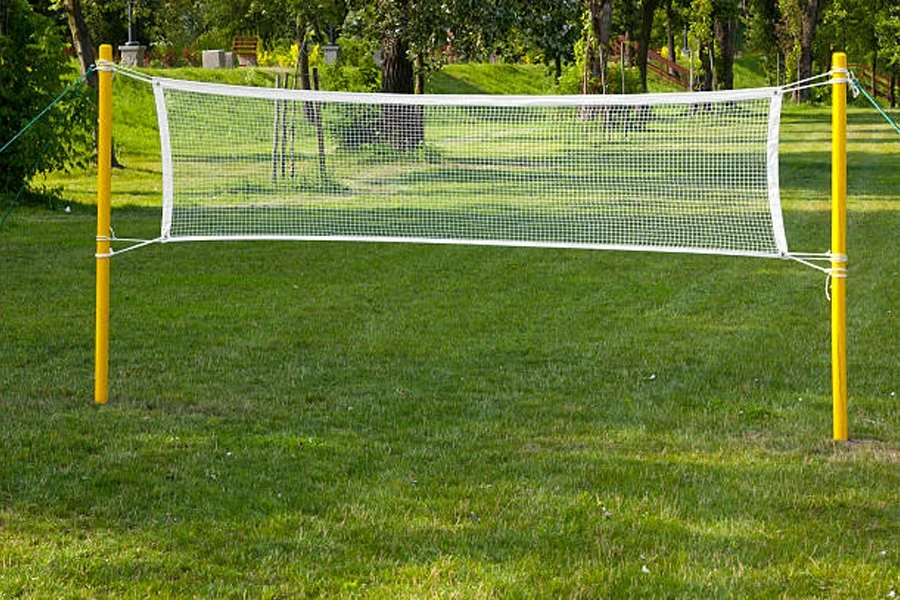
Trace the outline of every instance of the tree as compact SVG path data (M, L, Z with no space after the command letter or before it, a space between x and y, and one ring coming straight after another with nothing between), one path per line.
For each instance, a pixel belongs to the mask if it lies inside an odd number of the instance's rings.
M587 94L605 93L605 67L609 53L612 19L612 0L583 0L584 22L584 34L585 38L584 49L585 56L584 69L582 80L582 93Z
M734 89L734 72L735 38L740 8L735 0L717 0L715 5L714 22L714 33L719 51L717 64L719 71L720 89Z
M94 48L90 33L84 18L80 0L65 0L64 5L73 45L80 64L82 74L87 73L91 66L95 64ZM96 74L92 74L88 81L92 87L97 88Z
M95 98L98 91L98 81L95 73L90 72L91 67L95 64L93 42L81 9L81 0L65 0L64 5L70 32L79 62L82 75L88 74L87 83L92 88ZM113 146L111 153L111 166L121 169L122 165L118 160Z
M733 88L733 69L735 50L735 34L739 12L739 8L736 0L693 0L691 7L691 16L689 29L691 39L699 44L698 56L702 78L701 89L706 90Z
M329 42L333 42L339 34L348 12L348 6L344 0L321 0L314 2L306 0L289 0L285 10L288 15L293 15L295 41L298 47L298 52L296 68L298 72L302 89L311 89L309 57L310 44L316 37L325 39Z
M876 24L876 31L881 47L884 48L885 59L895 73L900 67L900 5L894 5L885 8L879 15Z
M780 84L784 67L784 58L788 45L785 34L786 30L779 0L750 0L745 16L747 43L747 50L761 54L767 77L770 83Z
M414 93L414 72L413 63L409 55L409 48L407 39L409 26L408 17L405 13L403 3L389 0L379 0L379 12L383 15L391 15L391 23L382 29L381 34L382 66L382 91L392 93L401 93L410 94Z
M413 62L410 56L410 33L413 27L411 11L413 2L409 0L378 0L378 11L384 20L380 29L382 60L382 91L388 93L414 94L415 90L415 74ZM418 148L424 140L424 116L421 107L388 104L383 107L380 128L383 139L397 150L406 151Z
M641 16L639 33L638 37L637 60L640 76L641 91L647 93L647 63L648 53L654 18L658 4L658 0L642 0L641 5Z
M870 66L873 80L876 72L887 71L895 81L900 61L900 5L888 0L832 0L824 12L818 34L822 51L836 49L840 49L846 51L852 62L866 63ZM875 81L865 81L868 87L875 88ZM891 87L896 88L896 80ZM892 101L896 103L896 93Z
M821 9L821 0L783 0L782 6L786 19L787 30L793 45L793 51L789 62L790 66L796 66L797 81L807 80L813 75L814 53L814 44L816 37L816 33L822 14ZM794 91L793 97L796 102L806 103L810 97L810 89L803 87Z
M689 32L690 38L698 43L697 56L700 66L699 73L701 77L700 89L706 91L715 90L716 82L714 67L714 52L715 40L714 36L715 10L714 0L694 0L691 5Z
M0 7L0 139L4 144L11 139L59 95L71 80L72 73L63 57L64 40L58 27L52 19L35 13L26 0L6 0ZM70 95L65 105L48 112L26 133L12 143L0 156L0 194L15 194L33 172L43 172L81 164L86 161L91 129L86 125L93 119L87 103Z
M890 103L892 108L897 106L897 81L900 70L900 5L896 5L887 8L879 17L876 24L876 31L881 47L885 49L885 57L890 73Z
M816 30L820 17L820 0L799 0L800 6L798 40L799 49L798 80L802 81L810 78L813 74L813 46ZM800 102L807 102L809 98L809 88L802 88L794 92L795 99Z
M507 34L519 37L524 45L542 54L547 62L553 65L555 78L558 82L562 73L563 62L573 56L573 49L579 34L577 25L581 10L579 0L516 0L513 5L515 21Z

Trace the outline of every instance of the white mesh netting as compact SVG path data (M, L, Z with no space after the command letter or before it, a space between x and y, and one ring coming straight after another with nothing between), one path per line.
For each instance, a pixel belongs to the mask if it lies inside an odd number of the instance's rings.
M781 91L776 88L712 93L617 96L410 96L309 92L217 85L154 79L164 164L163 239L347 239L627 249L778 256L787 253L779 199L777 161Z

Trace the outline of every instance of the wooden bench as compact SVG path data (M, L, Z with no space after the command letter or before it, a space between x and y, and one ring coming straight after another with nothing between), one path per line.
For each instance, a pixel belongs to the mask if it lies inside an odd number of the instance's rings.
M257 56L258 38L255 36L236 36L233 40L233 45L232 49L235 56L240 67L257 66Z

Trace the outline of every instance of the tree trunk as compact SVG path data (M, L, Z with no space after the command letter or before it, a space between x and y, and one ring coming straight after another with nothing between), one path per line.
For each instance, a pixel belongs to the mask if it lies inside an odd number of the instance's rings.
M800 54L798 68L798 80L806 80L812 76L813 62L813 45L815 38L815 34L819 19L819 0L802 0L798 40L800 48ZM804 103L809 100L809 88L801 88L794 91L793 95L796 102Z
M394 148L401 151L408 151L418 148L424 140L424 115L422 107L396 104L386 104L382 109L381 130L383 138ZM406 44L397 33L390 32L382 42L382 91L388 93L414 94L415 89L414 67L409 58Z
M298 16L296 22L296 36L298 47L298 54L295 68L299 76L300 86L302 90L311 90L311 88L307 27L303 20Z
M425 80L424 76L425 72L423 54L417 54L414 61L414 94L424 94Z
M582 93L587 94L605 93L604 76L606 59L609 53L609 41L611 30L611 19L612 9L611 0L585 0L585 8L590 26L588 29L585 47L585 63L582 81Z
M700 91L713 91L715 86L714 74L712 60L709 60L713 52L712 47L701 44L698 50L698 56L702 71L702 78L700 86Z
M647 93L647 67L648 53L653 21L657 6L657 0L644 0L642 3L641 28L638 39L637 57L637 61L640 74L640 83L642 92Z
M92 40L82 12L80 0L65 0L67 19L74 46L77 54L82 74L88 73L89 69L96 64ZM96 92L98 88L98 79L96 71L92 71L87 78L88 85ZM115 145L111 143L111 168L123 168L122 164L118 161L115 150Z
M720 89L724 89L729 90L733 89L734 73L734 20L728 17L716 18L715 23L715 31L717 43L722 54L721 65L719 72Z
M95 64L94 50L90 34L83 16L80 0L66 0L65 4L68 24L81 69L82 74L87 73L91 66ZM97 74L93 71L88 78L88 84L93 88L97 88Z
M896 72L892 70L890 78L890 104L891 108L895 108L897 103L896 102L896 87L897 81Z
M878 95L878 53L877 44L876 44L872 54L871 75L871 85L873 92L873 98L877 99Z
M677 63L677 51L675 43L675 35L673 25L673 19L672 0L667 0L665 6L666 31L666 35L668 54L668 59L674 63ZM670 67L669 72L670 75L674 75L677 73Z
M414 70L413 65L408 56L407 45L397 34L391 34L384 39L382 45L382 91L390 93L401 93L410 94L414 93Z

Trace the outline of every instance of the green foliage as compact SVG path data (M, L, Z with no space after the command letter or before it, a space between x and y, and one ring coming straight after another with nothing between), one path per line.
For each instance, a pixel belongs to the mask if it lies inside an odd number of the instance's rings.
M878 41L888 63L894 68L895 72L900 71L900 5L892 5L878 15L875 26Z
M312 58L311 65L319 68L323 89L335 91L375 92L380 90L380 70L375 64L373 54L377 46L371 42L361 38L347 37L341 37L337 41L341 51L340 61L332 65L326 64L317 49Z
M579 29L580 3L575 0L554 0L550 2L544 1L525 2L523 9L528 12L520 13L519 27L524 35L526 43L540 52L548 59L560 58L568 60L572 58L574 45L579 36Z
M581 89L583 73L581 67L577 64L566 66L557 86L557 93L564 94L576 94L581 93ZM617 63L608 63L606 70L606 94L622 94L622 67ZM640 74L637 67L625 67L625 88L624 93L632 94L641 93Z
M577 94L582 93L582 79L584 75L586 55L584 48L585 41L583 37L576 43L575 52L575 63L565 67L557 85L557 93L564 94ZM605 82L605 93L619 94L623 92L622 64L614 62L607 62L605 69L605 73L594 82L593 89L604 91L603 85ZM640 81L640 74L637 67L629 67L625 66L624 93L638 93L642 91Z
M762 56L768 83L777 84L782 77L785 69L783 55L790 49L790 45L779 4L777 0L751 0L744 16L744 22L746 29L746 50L751 52L758 53Z
M63 55L64 42L60 30L51 19L35 13L26 0L10 0L0 10L0 17L4 20L0 28L0 144L5 144L37 117L73 80L73 66ZM91 93L85 93L83 85L52 108L0 155L0 195L15 195L32 174L84 164L89 156L90 126L95 114L90 102Z

